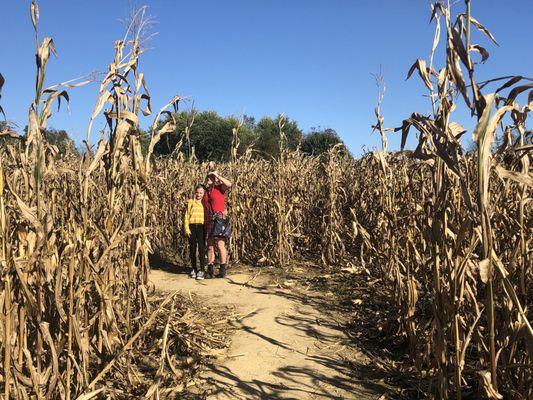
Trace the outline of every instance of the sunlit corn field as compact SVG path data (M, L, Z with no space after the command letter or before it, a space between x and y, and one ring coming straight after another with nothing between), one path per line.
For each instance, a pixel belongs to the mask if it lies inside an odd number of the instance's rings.
M258 160L251 150L237 157L239 126L235 126L233 160L215 167L235 183L228 200L234 231L229 247L233 261L290 269L294 260L311 260L335 271L349 264L365 268L379 283L389 303L391 319L384 334L404 337L411 367L428 397L439 399L484 398L531 398L533 391L531 300L533 296L531 171L532 135L526 120L533 107L533 81L527 77L513 76L478 82L475 71L480 59L489 63L487 50L470 41L473 30L495 40L487 29L470 14L470 0L466 1L466 13L454 16L440 1L432 5L435 36L429 60L418 59L406 75L422 79L433 112L427 116L413 111L397 129L387 129L381 107L385 92L381 81L374 129L382 138L383 148L353 160L335 148L317 158L284 149L283 120L280 124L280 157L272 160ZM175 97L160 111L152 112L146 78L140 70L144 17L143 9L134 14L124 38L115 42L115 56L96 90L94 114L88 116L87 149L83 157L61 158L42 134L49 118L61 100L64 104L84 80L51 85L46 82L46 69L56 46L51 38L40 36L36 2L31 2L30 14L36 39L35 97L29 105L28 132L23 138L8 126L1 135L13 139L0 150L0 308L1 394L4 399L64 399L119 398L105 391L106 378L120 365L124 381L134 382L135 363L131 353L153 339L142 339L166 307L179 308L180 300L172 296L154 303L149 297L149 254L169 254L186 260L181 215L192 188L213 166L179 158L153 158L154 145L174 128L172 113L182 99ZM180 335L164 317L155 350L176 377L180 366L171 360L169 338ZM143 154L136 132L140 115L154 115L148 152ZM388 135L416 135L416 149L388 152ZM453 116L457 106L470 108L474 130L468 133ZM154 372L153 383L143 395L148 398L170 383ZM462 135L473 135L476 150L467 153L460 144ZM108 124L103 134L93 132L92 122L103 116ZM0 91L5 80L0 74ZM445 61L437 66L433 58Z

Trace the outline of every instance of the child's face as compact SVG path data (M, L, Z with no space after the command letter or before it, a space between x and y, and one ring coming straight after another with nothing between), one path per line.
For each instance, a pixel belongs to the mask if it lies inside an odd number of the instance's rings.
M202 188L197 188L195 191L194 196L195 194L195 199L199 200L203 198L204 194L204 189Z

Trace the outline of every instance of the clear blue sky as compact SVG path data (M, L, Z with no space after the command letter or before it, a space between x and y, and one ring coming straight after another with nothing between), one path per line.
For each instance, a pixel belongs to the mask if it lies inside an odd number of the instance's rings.
M387 93L383 107L386 126L398 126L412 111L429 112L429 102L422 96L425 92L418 79L404 80L408 69L417 58L428 58L434 27L429 24L429 1L364 0L238 0L146 1L150 12L157 20L157 36L151 43L152 49L142 57L141 68L146 75L155 111L175 94L191 97L199 110L214 110L224 115L274 116L282 112L299 123L305 131L314 126L330 127L336 130L354 154L360 154L362 146L371 149L379 144L379 136L370 134L377 91L370 73L378 71L381 64L387 84ZM122 37L123 27L119 21L127 15L131 3L126 0L61 0L40 0L40 33L54 38L59 56L49 62L48 83L60 82L97 70L104 71L113 58L113 41ZM498 48L477 34L474 38L492 54L487 64L479 67L479 79L510 74L533 75L533 43L531 36L533 0L473 0L473 15L490 29L500 44ZM33 32L29 16L29 0L0 0L2 50L0 61L0 71L6 79L2 100L8 118L24 127L34 88L34 51ZM97 84L71 91L71 114L62 111L51 119L49 126L67 130L78 141L85 137L85 130L97 95ZM398 147L399 138L395 136L390 141L392 147ZM458 119L467 115L459 111ZM459 120L467 127L469 121Z

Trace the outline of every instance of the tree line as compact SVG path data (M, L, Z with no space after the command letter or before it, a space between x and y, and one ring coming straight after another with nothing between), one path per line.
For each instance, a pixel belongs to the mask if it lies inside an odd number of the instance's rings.
M278 156L280 149L280 124L281 114L274 118L264 117L257 122L254 118L246 115L240 120L233 116L225 117L219 115L213 111L205 111L197 114L182 112L173 115L176 122L176 129L157 144L155 153L161 155L167 155L179 152L188 157L193 155L200 161L214 160L219 161L226 161L230 159L233 142L233 129L239 126L237 135L238 143L238 153L242 154L250 149L255 157L269 158ZM317 155L326 151L334 145L340 145L348 153L345 145L336 132L332 129L313 128L305 134L296 121L284 117L283 131L286 138L285 144L286 148L293 150L299 147L304 154ZM188 135L184 134L190 124Z
M47 141L50 144L57 147L58 154L81 154L75 142L65 130L61 129L47 128L44 133ZM6 121L0 121L0 147L4 147L8 144L14 145L19 142L25 139L27 127L24 128L22 135L18 135L16 131L11 128Z
M233 129L238 127L237 137L238 141L238 153L242 154L249 150L254 158L270 158L279 156L280 146L280 125L281 114L274 118L264 117L257 121L252 117L244 115L241 119L231 116L221 116L216 111L190 112L182 111L172 115L176 122L176 129L161 140L154 149L154 155L166 156L182 154L186 158L194 157L199 161L228 161L231 157L231 151L234 139ZM285 136L285 148L292 150L299 148L305 155L320 155L335 145L339 145L345 153L349 154L348 150L334 129L326 128L312 128L305 134L296 121L283 117L284 124L283 129ZM65 130L47 129L45 135L49 143L56 145L60 154L71 153L78 154L82 151L77 148L75 143ZM144 152L146 151L150 138L149 132L140 129L137 133ZM0 138L4 144L12 138ZM0 122L0 131L2 130L3 122Z

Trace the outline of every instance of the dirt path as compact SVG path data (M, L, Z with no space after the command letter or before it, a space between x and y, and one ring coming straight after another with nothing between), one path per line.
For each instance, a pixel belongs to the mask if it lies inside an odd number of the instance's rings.
M246 317L237 323L228 358L213 366L203 376L213 389L208 399L385 399L386 386L365 377L368 361L364 355L347 344L347 339L340 329L335 317L318 311L312 304L312 296L299 296L296 292L271 285L257 277L251 283L252 276L246 273L232 274L226 279L195 281L182 274L175 274L160 270L153 270L150 277L157 289L167 291L181 290L185 293L192 292L199 296L222 305L230 305Z

